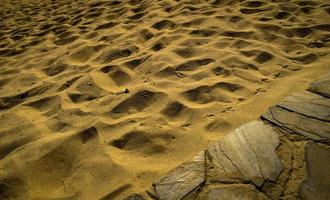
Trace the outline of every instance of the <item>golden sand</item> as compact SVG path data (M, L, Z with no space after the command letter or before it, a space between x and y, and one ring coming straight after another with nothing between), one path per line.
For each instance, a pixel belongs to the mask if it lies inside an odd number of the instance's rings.
M84 200L101 199L123 199L133 193L139 193L148 198L153 194L151 186L153 181L174 167L187 160L234 128L259 116L269 107L292 92L304 90L310 81L329 71L330 5L327 0L303 1L282 1L186 0L182 1L166 0L95 1L89 0L72 1L66 0L26 0L19 1L1 0L0 6L0 199L80 199Z

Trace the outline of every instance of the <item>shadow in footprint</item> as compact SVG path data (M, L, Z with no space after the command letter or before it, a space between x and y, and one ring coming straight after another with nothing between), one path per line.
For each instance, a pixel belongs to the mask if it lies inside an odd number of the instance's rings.
M197 69L202 66L208 65L209 63L214 62L214 60L209 58L204 59L194 60L188 61L176 67L176 70L179 71L192 71Z
M173 28L175 27L175 23L169 20L162 20L152 25L152 27L158 30L161 30L167 28Z

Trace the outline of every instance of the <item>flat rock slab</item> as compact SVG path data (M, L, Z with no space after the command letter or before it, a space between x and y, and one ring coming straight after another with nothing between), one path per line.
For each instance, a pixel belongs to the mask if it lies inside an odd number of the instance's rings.
M205 178L205 152L203 151L191 160L179 166L171 171L165 176L158 181L154 183L154 187L156 192L158 196L161 200L177 200L181 199L188 194L202 183L204 182Z
M299 191L300 199L313 200L319 199L322 200L330 199L330 148L329 146L313 143L308 145L306 149L307 174L306 178L301 185Z
M268 199L265 195L257 190L255 186L248 184L222 184L224 185L214 186L216 187L207 188L207 192L203 195L202 199L209 200L231 200L235 199L240 200L257 200Z
M305 92L297 93L292 94L294 95L289 96L283 100L279 103L276 105L278 106L297 113L313 118L330 122L330 98L327 98L323 96L313 93L312 92L304 91Z
M313 92L324 96L330 98L330 73L328 73L312 83L310 85L308 89L308 90Z
M330 97L330 77L330 73L310 84L309 91L294 94L286 98L282 101L276 106L270 108L262 117L276 125L290 132L302 135L310 139L323 142L328 143L330 142Z
M299 134L316 141L320 141L328 143L330 140L330 123L326 121L323 121L294 112L287 109L282 108L278 106L274 106L269 109L262 117L267 120L289 132Z
M212 181L227 182L250 182L260 187L264 182L266 180L276 181L282 169L282 164L276 153L276 149L279 144L279 139L277 134L270 125L265 125L262 121L255 120L236 129L221 140L210 147L207 151L208 158L211 162L212 168L210 168L210 178Z

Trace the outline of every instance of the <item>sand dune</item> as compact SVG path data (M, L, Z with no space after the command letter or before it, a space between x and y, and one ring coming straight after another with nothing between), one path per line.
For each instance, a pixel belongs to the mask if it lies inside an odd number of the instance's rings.
M234 128L261 115L266 109L288 94L305 89L310 81L329 71L330 21L330 4L327 0L303 1L275 1L187 0L182 1L168 0L119 1L65 0L28 0L16 1L2 0L0 6L0 199L123 199L134 193L141 194L147 199L153 197L152 182L169 170L187 160Z

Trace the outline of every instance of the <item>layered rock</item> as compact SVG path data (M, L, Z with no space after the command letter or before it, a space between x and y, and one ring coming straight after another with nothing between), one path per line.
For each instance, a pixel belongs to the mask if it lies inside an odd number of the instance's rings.
M277 146L279 145L279 139L275 131L269 126L260 121L253 121L236 129L224 139L216 143L206 150L208 157L207 167L208 167L209 180L213 182L217 182L237 183L235 182L251 183L257 186L261 186L266 180L276 181L277 178L282 170L282 166L281 162L277 156L275 151Z
M164 177L154 184L155 185L155 189L158 195L163 199L169 200L176 199L180 199L200 185L200 184L204 182L205 178L204 176L205 172L205 151L201 152L195 157L191 160L181 165L170 172L169 176Z

